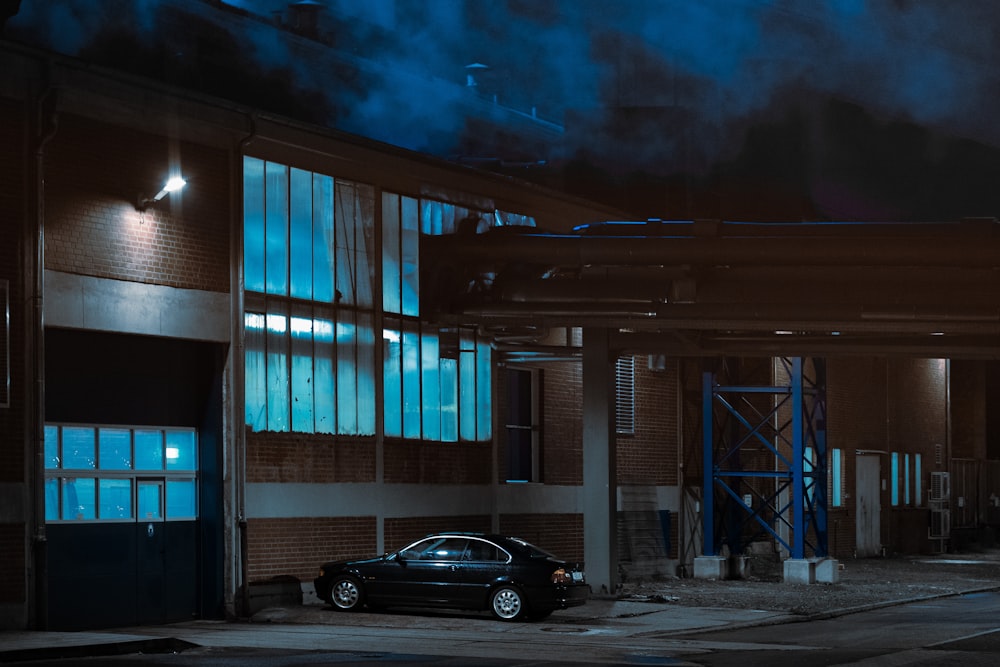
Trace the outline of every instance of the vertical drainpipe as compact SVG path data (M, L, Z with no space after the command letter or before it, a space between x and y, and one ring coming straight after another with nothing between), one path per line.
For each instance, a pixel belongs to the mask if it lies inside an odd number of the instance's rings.
M28 611L29 623L36 629L47 629L47 541L45 520L44 383L44 330L43 307L44 279L44 149L57 130L56 94L49 84L48 63L43 63L42 79L45 83L34 102L30 127L30 164L26 170L28 198L24 227L23 256L24 282L26 292L24 320L25 370L25 431L29 455L27 459L29 485L32 495L29 503L32 545L28 584L32 591L33 608Z
M246 481L245 371L245 335L243 323L244 301L243 242L243 206L244 198L243 159L247 148L256 135L256 117L251 113L248 117L249 132L238 144L238 149L232 160L233 198L231 205L231 226L232 308L231 321L232 377L230 415L233 426L233 461L234 507L237 524L239 557L238 566L238 587L237 598L234 602L234 613L241 617L249 615L248 560L248 544L245 489Z

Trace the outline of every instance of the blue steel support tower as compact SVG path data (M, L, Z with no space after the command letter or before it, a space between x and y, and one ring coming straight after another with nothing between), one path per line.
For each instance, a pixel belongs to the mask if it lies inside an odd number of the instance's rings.
M765 533L787 550L791 558L820 557L827 557L827 449L826 444L825 359L795 357L774 359L770 386L755 384L720 384L718 374L725 374L725 369L703 371L702 384L703 414L703 554L717 557L724 542L731 555L741 555L750 543Z

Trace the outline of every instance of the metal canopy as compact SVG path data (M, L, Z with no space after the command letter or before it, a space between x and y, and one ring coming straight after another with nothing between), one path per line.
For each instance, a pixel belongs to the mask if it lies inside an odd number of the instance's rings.
M421 248L421 312L430 319L479 325L498 334L563 327L604 327L613 331L611 345L619 350L677 356L878 354L959 358L1000 358L1000 226L993 218L934 223L748 223L713 221L614 223L582 227L572 234L546 234L532 228L494 228L485 233L422 237ZM519 343L530 347L531 341L519 336Z

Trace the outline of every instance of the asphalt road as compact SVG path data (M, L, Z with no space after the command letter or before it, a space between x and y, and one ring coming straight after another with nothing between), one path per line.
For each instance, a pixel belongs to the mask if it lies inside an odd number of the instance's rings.
M552 667L571 665L697 665L707 667L765 665L769 667L853 665L875 666L937 665L971 667L1000 664L1000 592L985 592L892 606L823 620L778 622L686 634L658 630L652 616L584 621L566 625L500 624L481 616L454 616L446 618L411 618L404 615L371 615L371 622L330 626L275 625L245 628L247 633L274 634L274 640L253 646L231 627L225 642L205 633L206 643L174 652L31 661L33 667L76 665L210 667L368 666L385 663L401 667L429 665L483 667L517 666ZM432 621L436 627L413 628L415 621Z

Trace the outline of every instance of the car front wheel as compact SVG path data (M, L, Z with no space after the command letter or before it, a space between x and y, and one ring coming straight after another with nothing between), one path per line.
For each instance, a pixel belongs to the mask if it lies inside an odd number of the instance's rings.
M523 596L519 589L511 585L503 585L494 590L491 596L491 602L490 607L493 614L497 619L508 621L518 620L524 616L526 612Z
M341 575L336 578L333 583L331 589L330 601L338 610L349 611L360 609L364 602L364 592L360 583L355 577L347 575Z

